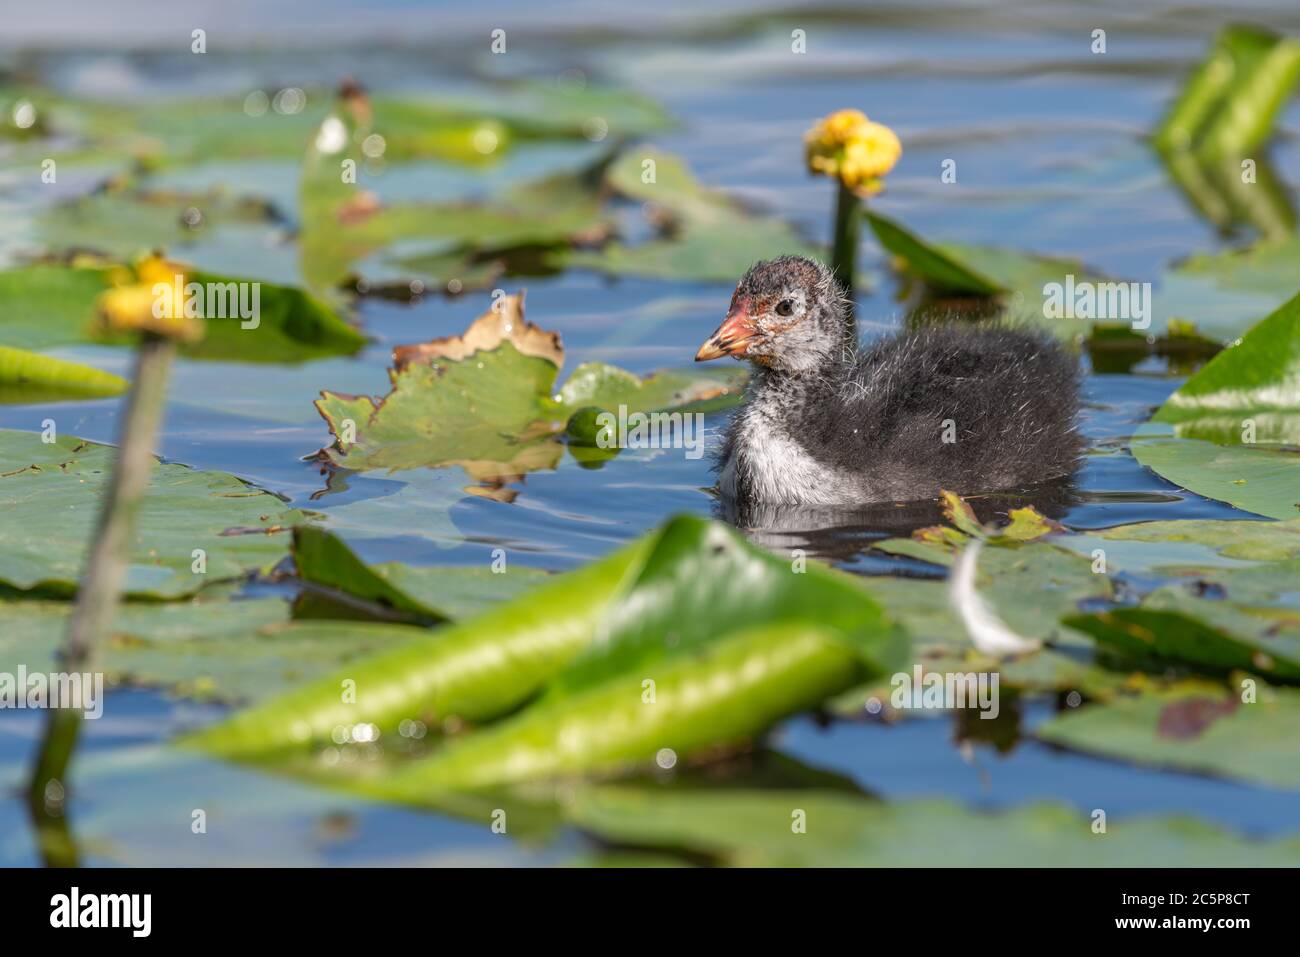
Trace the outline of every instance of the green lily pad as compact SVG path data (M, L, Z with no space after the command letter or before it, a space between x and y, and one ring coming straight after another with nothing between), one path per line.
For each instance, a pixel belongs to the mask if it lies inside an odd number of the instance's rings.
M73 344L90 340L96 298L109 287L105 270L97 268L74 268L47 264L0 271L0 331L7 346L33 350Z
M1168 570L1175 578L1143 597L1142 608L1178 612L1248 643L1258 651L1266 666L1277 658L1296 659L1300 651L1300 559L1235 568L1184 568ZM1266 674L1277 674L1276 668L1250 667Z
M488 725L360 786L368 793L409 802L443 791L645 766L665 747L687 757L755 735L779 718L831 697L862 677L897 666L906 651L905 640L852 578L813 565L802 574L718 524L684 516L602 562L555 578L531 593L348 670L359 691L356 704L340 704L334 678L302 689L195 736L194 743L228 756L271 755L323 740L339 723L372 722L384 736L404 719L419 718L431 724L468 721ZM666 635L662 622L676 623Z
M1264 241L1244 249L1192 256L1178 266L1174 275L1232 293L1242 294L1237 298L1253 297L1258 302L1268 302L1268 308L1257 311L1246 311L1236 319L1239 323L1265 315L1294 294L1297 286L1296 265L1300 260L1300 237L1291 236L1281 241ZM1191 294L1202 295L1202 289L1198 287Z
M553 268L541 264L549 256L562 256L571 245L593 243L608 237L613 224L598 195L604 158L588 159L579 166L534 179L504 184L487 198L441 202L386 201L376 194L366 173L374 167L373 143L393 146L401 156L402 143L460 115L434 103L420 105L383 98L372 103L355 94L342 97L323 122L308 151L301 185L302 273L313 288L325 290L347 279L360 279L365 287L406 285L417 279L427 288L459 292L485 286L502 273ZM516 85L502 95L516 99L507 119L479 122L465 146L466 158L482 164L494 161L510 136L603 139L618 126L613 142L660 125L651 104L617 94L539 87ZM555 102L559 113L526 121L528 103ZM341 168L350 164L353 176L341 176Z
M1300 444L1300 343L1300 294L1253 327L1238 344L1220 353L1172 395L1157 412L1151 421L1173 425L1175 436L1207 440L1221 445L1242 444L1244 430L1252 433L1251 441L1263 443Z
M1071 324L1072 331L1082 331L1081 320L1047 320L1037 305L1044 300L1044 286L1048 283L1063 283L1067 275L1073 275L1077 281L1100 280L1078 261L1032 255L1008 249L964 244L941 244L927 242L897 222L875 212L864 212L882 247L905 264L908 271L924 282L931 291L940 295L1011 296L1011 318L1017 321L1052 322L1065 326Z
M1257 446L1221 446L1194 439L1173 439L1161 437L1161 432L1143 429L1134 438L1132 449L1136 459L1172 483L1206 497L1220 500L1245 511L1281 519L1295 516L1300 510L1300 453Z
M47 207L35 218L34 237L49 255L91 251L112 259L124 261L154 249L183 250L189 244L210 244L216 236L220 241L251 243L261 247L262 256L280 228L273 218L273 211L261 200L233 196L223 191L200 192L133 189L105 190Z
M1247 248L1193 255L1163 276L1154 309L1164 318L1178 318L1191 323L1203 335L1231 344L1259 321L1283 307L1297 292L1296 265L1300 260L1300 238L1293 235L1293 226L1284 224L1264 231L1264 238ZM1241 171L1238 167L1234 181L1238 188L1250 190L1264 189L1263 183L1240 186ZM1258 212L1262 204L1256 199L1253 209Z
M994 314L1005 324L1038 327L1067 339L1089 334L1101 350L1144 353L1150 349L1149 337L1171 353L1213 354L1217 343L1228 342L1294 292L1295 242L1265 243L1250 251L1195 258L1166 273L1151 294L1123 290L1127 283L1099 275L1080 262L985 246L927 242L889 218L870 212L865 214L884 248L946 308L952 296L995 298ZM1139 318L1132 295L1142 295L1150 326L1140 330L1131 324ZM1091 310L1092 316L1069 318L1067 307ZM1102 311L1121 313L1127 300L1131 315L1101 315ZM1054 300L1059 299L1059 315L1051 315ZM1073 305L1067 277L1074 277ZM1092 294L1092 306L1079 300ZM929 303L922 300L921 313Z
M1036 540L1055 530L1036 511L1013 510L1013 522L992 534L979 557L975 587L987 606L1019 636L1055 645L1000 663L978 653L952 603L948 581L890 576L871 576L864 581L869 591L911 635L915 662L924 672L996 668L1005 687L1028 691L1087 690L1090 695L1104 695L1124 679L1122 674L1110 672L1092 662L1087 638L1069 626L1068 618L1090 604L1111 601L1115 595L1110 577L1093 572L1091 560L1057 544L1071 536L1058 536L1049 542ZM952 528L920 529L911 539L889 539L873 545L881 551L949 567L955 558L955 546L966 543L966 536ZM891 689L888 683L867 684L836 700L834 711L858 714L871 698L888 705ZM953 495L947 513L966 527L991 535L977 524L966 503ZM1027 592L1038 596L1034 602L1023 601Z
M171 602L129 601L120 604L102 650L104 662L110 660L118 651L145 643L169 644L194 639L233 638L267 626L289 622L289 605L281 598L233 600L231 585L213 585L204 589L188 600ZM49 671L56 664L69 613L73 606L70 602L26 598L21 600L0 600L8 626L0 640L0 671L13 672L16 665L22 664L30 671Z
M1160 569L1168 566L1212 564L1234 566L1243 562L1276 562L1300 557L1300 518L1287 521L1186 520L1142 522L1079 535L1065 536L1057 540L1062 546L1086 553L1100 547L1105 550L1107 563L1113 569L1139 570Z
M1092 705L1059 715L1036 729L1036 736L1046 742L1104 757L1146 765L1230 778L1279 788L1300 789L1300 739L1294 731L1300 718L1300 691L1258 684L1255 702L1242 701L1242 691L1225 692L1218 686L1185 685Z
M557 439L570 415L585 407L631 405L631 411L680 410L739 399L740 387L735 373L660 373L644 378L599 363L578 367L563 388L557 390L554 383L564 355L558 337L524 321L521 296L503 297L462 335L397 349L392 391L382 399L324 392L316 404L337 442L321 454L334 466L349 469L408 469L423 466L459 465L477 481L500 482L530 471L556 467L563 450Z
M579 84L565 84L558 82L523 81L499 86L482 94L468 93L454 100L442 100L443 108L465 114L490 116L523 135L536 137L579 136L589 139L611 138L616 141L644 136L665 130L673 124L669 115L653 100L628 91L590 85L585 81Z
M879 214L867 211L864 215L881 245L889 253L907 262L908 268L934 289L940 292L984 296L991 296L1010 291L1008 286L961 261L960 254L955 254L939 246L928 244L898 223Z
M316 135L336 96L318 87L295 91L276 107L277 90L262 90L263 102L256 103L257 91L247 95L172 99L142 106L68 98L37 90L2 90L3 98L22 96L34 102L39 120L29 138L55 134L70 139L86 156L127 155L157 166L193 162L299 157ZM434 159L481 163L486 156L507 148L512 138L629 138L663 130L670 120L656 103L634 93L599 87L573 88L533 82L512 82L451 96L433 97L384 94L368 99L357 89L346 95L363 100L374 119L373 130L385 139L380 155L389 162ZM490 149L486 149L481 134L486 129L495 135Z
M83 364L66 361L24 350L0 346L0 404L48 402L81 399L107 398L121 394L129 388L130 383L121 377Z
M731 866L909 867L936 866L1108 867L1141 866L1157 859L1165 866L1260 866L1265 860L1276 866L1294 866L1300 859L1300 837L1260 843L1187 818L1138 818L1108 821L1106 833L1094 833L1090 816L1059 804L1029 804L994 813L971 810L949 801L926 800L892 804L839 795L806 791L759 791L673 792L663 788L608 786L580 790L567 809L572 821L607 842L639 848L671 849L705 855Z
M508 599L548 578L547 573L536 568L502 565L498 571L488 567L412 566L397 562L366 565L340 538L322 529L305 525L294 528L293 557L299 578L313 586L311 595L315 618L323 605L331 610L325 617L366 617L366 609L347 605L349 597L421 621L433 622L468 617L494 603ZM295 616L304 617L301 600Z
M1250 151L1249 155L1205 155L1184 150L1160 149L1160 157L1175 184L1195 211L1223 234L1229 234L1244 226L1253 227L1261 237L1274 242L1286 242L1296 229L1296 212L1287 186L1264 150ZM1254 178L1246 178L1246 170L1253 170Z
M285 507L279 499L224 473L200 471L172 463L157 463L137 514L124 591L134 597L176 598L196 592L206 583L241 577L251 570L272 565L288 552L287 528L305 519L301 512ZM0 582L13 588L69 595L75 591L84 553L94 534L100 499L110 475L115 454L113 448L62 435L46 444L41 435L0 429L0 457L10 468L0 476L0 504L8 518L0 529ZM195 572L196 550L202 550L205 572Z
M1236 670L1247 670L1281 681L1300 682L1300 642L1295 635L1239 635L1209 625L1179 611L1148 608L1119 608L1098 614L1069 616L1064 624L1092 635L1101 646L1131 658L1186 664L1223 674Z
M389 623L326 620L290 621L290 604L281 598L234 598L231 587L216 585L205 588L188 601L158 602L129 601L121 605L96 663L111 683L157 687L179 696L239 703L263 700L293 685L331 674L346 663L401 646L428 633L422 629ZM296 562L323 577L355 585L358 570L369 576L366 581L395 581L395 594L437 595L444 606L466 617L518 592L547 575L534 569L515 568L496 576L487 569L449 568L412 568L395 563L367 568L347 552L355 566L340 558L341 543L326 534L306 535L307 526L295 528L297 541L311 544L296 549ZM0 670L13 674L20 664L30 673L55 670L71 606L70 602L32 600L0 601L0 609L9 627L0 638ZM357 618L345 608L338 618ZM329 610L327 605L316 604L315 611Z
M339 182L338 156L311 156L301 182L302 229L300 236L302 273L314 288L334 287L347 277L379 284L419 278L430 288L461 292L484 286L517 260L536 261L541 252L602 238L611 230L610 215L602 209L597 192L598 174L584 168L506 186L486 200L429 203L408 201L386 202L362 187Z
M636 579L637 598L610 607L598 641L550 684L544 695L558 700L622 675L644 673L666 654L686 654L713 641L720 631L788 622L801 624L816 609L815 623L850 640L862 640L861 656L875 667L884 661L901 664L905 642L898 638L877 601L854 580L812 564L797 572L790 562L758 550L720 527L697 520L677 519L662 528ZM744 587L721 588L719 582L744 583Z
M408 626L355 622L289 622L289 604L280 598L233 600L221 593L209 598L207 589L191 601L160 603L129 602L122 606L95 665L110 683L158 688L180 697L244 704L266 699L296 684L333 673L349 661L374 654L418 636L419 630ZM20 664L30 673L58 670L57 655L61 647L71 606L70 602L21 601L0 603L9 628L0 643L0 665L11 675Z
M526 702L588 642L611 601L653 542L649 537L595 563L554 578L521 597L488 610L468 621L428 631L405 645L358 663L346 675L310 683L258 708L239 713L226 722L193 735L191 743L221 755L246 758L292 751L328 742L337 725L375 724L384 736L396 731L402 720L424 717L487 721L502 716ZM337 690L343 677L356 681L356 703L343 702Z
M733 283L755 262L786 254L820 258L824 253L808 243L788 224L744 209L730 198L701 184L678 157L648 148L635 148L624 151L610 165L605 176L609 187L623 197L646 205L658 220L663 237L635 245L614 241L595 251L576 250L554 260L567 267L588 268L613 274ZM654 178L649 182L649 164L653 164Z
M132 682L162 687L177 695L242 704L269 700L295 686L334 673L348 664L405 644L420 636L421 629L408 625L371 622L319 620L267 627L221 638L192 639L182 643L148 643L128 647L107 655L107 668Z
M1155 135L1156 143L1164 148L1193 150L1212 155L1245 154L1262 144L1272 131L1274 121L1300 79L1300 43L1256 27L1236 25L1225 28L1218 35L1209 54L1188 79Z
M393 800L418 803L423 796L442 790L467 790L593 774L606 775L647 768L670 752L673 761L749 741L785 716L809 709L851 686L863 673L860 659L830 630L808 622L788 622L731 630L689 655L671 656L654 665L530 707L518 716L454 741L443 750L368 785L367 792ZM654 699L647 701L644 681L654 681Z
M514 490L492 480L479 484L467 484L465 475L457 469L412 469L390 476L374 472L328 471L325 491L311 503L326 527L351 543L371 539L390 539L414 536L441 549L463 544L466 538L451 516L452 508L468 496L483 494L507 499ZM355 490L358 494L345 496L334 493Z
M1296 517L1300 505L1300 387L1300 296L1296 296L1250 330L1238 345L1219 354L1171 396L1133 440L1132 451L1137 460L1179 486L1259 514L1283 519Z
M1294 557L1283 561L1248 564L1222 568L1182 567L1166 568L1165 573L1174 576L1174 583L1186 586L1186 590L1194 590L1206 595L1206 604L1217 600L1219 592L1213 586L1220 586L1230 600L1253 605L1273 605L1296 608L1300 602L1300 559Z
M235 314L230 318L208 318L205 339L180 350L189 358L232 361L293 362L330 356L355 354L365 343L365 337L328 307L300 289L268 283L257 284L258 310L247 319L239 318L235 309L222 310ZM0 271L0 331L7 343L26 348L43 348L99 340L92 329L98 295L111 287L111 269L103 267L74 267L42 264ZM186 282L217 290L227 303L230 288L242 289L243 304L252 307L253 287L238 279L199 272L185 272Z
M1141 523L1087 534L1058 537L1061 546L1103 562L1107 572L1136 576L1136 581L1162 580L1140 596L1140 605L1064 620L1063 625L1091 634L1101 644L1156 672L1179 664L1220 674L1233 669L1252 671L1280 681L1295 680L1300 659L1300 521L1181 521Z

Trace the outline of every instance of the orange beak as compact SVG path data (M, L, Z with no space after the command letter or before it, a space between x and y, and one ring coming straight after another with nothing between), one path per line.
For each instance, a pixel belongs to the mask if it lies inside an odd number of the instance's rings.
M728 355L738 358L745 356L752 340L758 331L748 310L748 302L736 303L724 321L703 344L695 356L695 362L706 361Z

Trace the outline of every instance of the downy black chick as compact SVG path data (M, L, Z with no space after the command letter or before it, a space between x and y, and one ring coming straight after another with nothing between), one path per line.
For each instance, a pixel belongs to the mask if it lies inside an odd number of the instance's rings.
M783 257L752 266L737 286L726 319L698 351L696 362L728 355L751 362L753 372L744 403L731 420L718 461L719 489L724 498L741 503L848 506L885 501L907 502L933 498L942 488L966 495L1022 487L1069 475L1077 468L1084 444L1076 428L1079 399L1078 365L1054 341L1032 332L947 324L898 333L859 349L842 291L825 265L801 257Z

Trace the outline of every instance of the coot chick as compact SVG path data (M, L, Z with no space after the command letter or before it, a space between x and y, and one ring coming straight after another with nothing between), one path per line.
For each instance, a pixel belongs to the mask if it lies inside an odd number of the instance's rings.
M934 497L941 489L970 494L1024 487L1068 475L1076 469L1084 446L1075 424L1080 400L1077 364L1052 340L1031 332L954 324L936 325L887 337L860 349L841 289L823 264L790 255L753 266L737 285L726 319L699 350L696 362L729 355L749 361L754 369L744 403L730 423L718 461L720 493L730 501L809 505L850 505L886 501L917 501Z

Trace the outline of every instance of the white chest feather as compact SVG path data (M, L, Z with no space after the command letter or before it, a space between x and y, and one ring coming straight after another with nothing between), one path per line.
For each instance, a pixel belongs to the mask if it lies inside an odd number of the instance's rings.
M742 480L747 497L752 501L798 505L832 505L844 502L849 488L854 484L850 476L843 475L816 460L758 409L746 409L733 443L730 456L723 464L719 478L719 491L730 499L740 498Z

